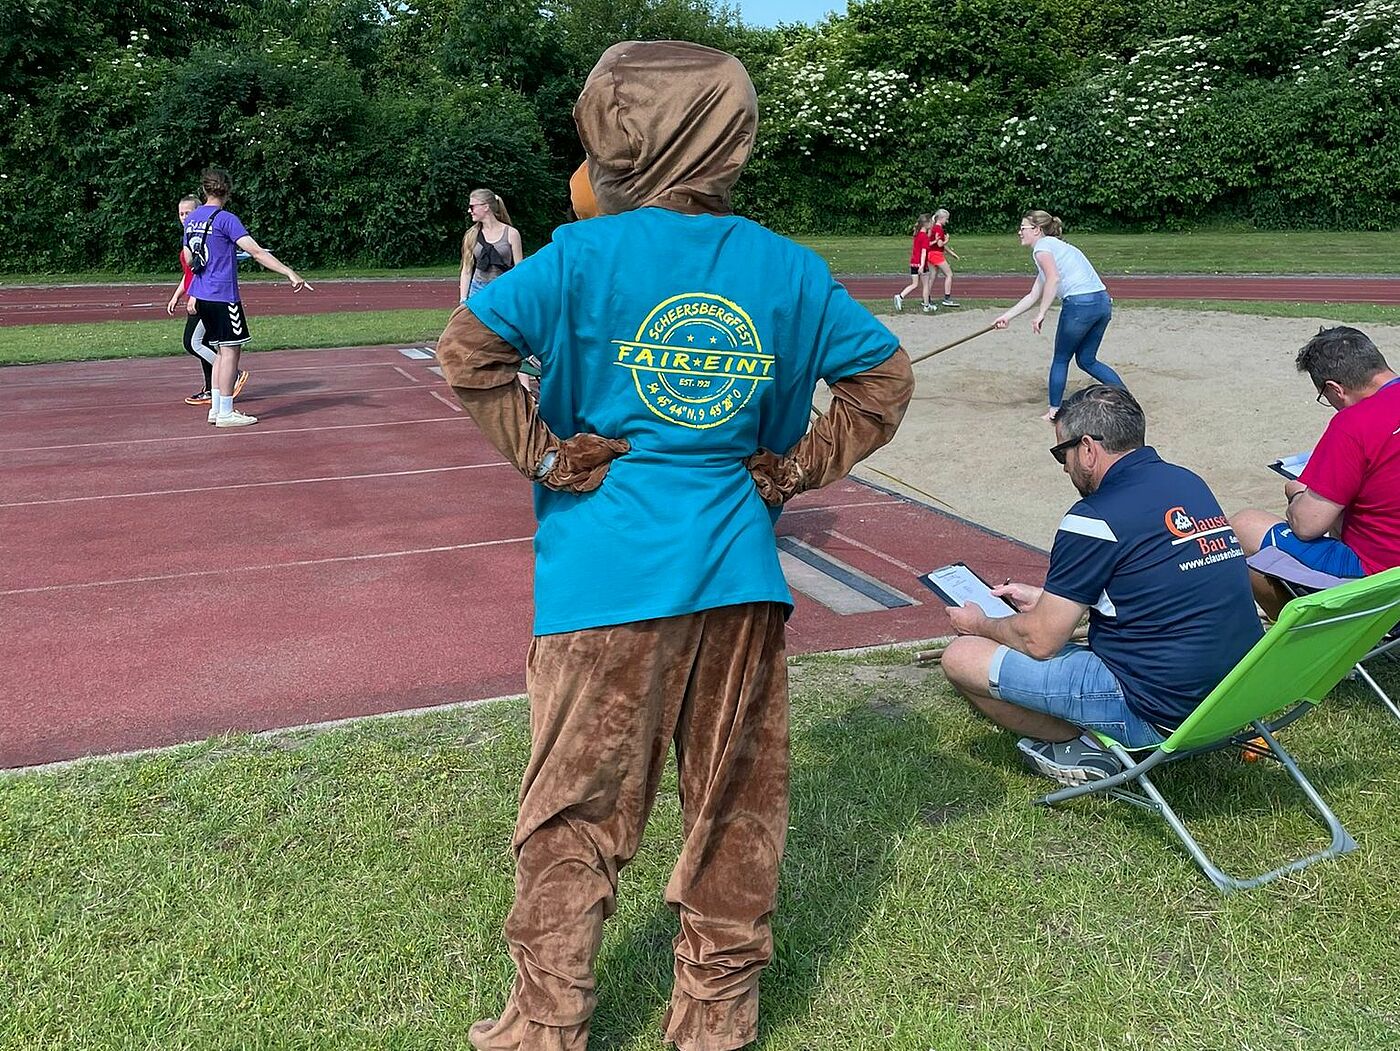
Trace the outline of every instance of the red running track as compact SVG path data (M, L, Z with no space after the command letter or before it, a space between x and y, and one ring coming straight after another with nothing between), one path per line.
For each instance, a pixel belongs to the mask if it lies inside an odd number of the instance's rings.
M1196 275L1164 276L1109 276L1105 280L1112 295L1122 299L1252 300L1290 302L1400 304L1400 277L1297 277ZM401 309L453 309L458 289L455 279L397 281L381 280L315 282L315 292L293 294L286 282L244 282L241 291L255 328L257 316ZM165 317L164 306L174 284L158 285L0 287L0 326L11 325L157 319ZM957 276L957 294L970 299L1017 299L1031 287L1031 274ZM847 276L839 278L859 299L878 299L893 296L908 280L901 276Z
M255 428L218 432L181 399L199 378L193 361L175 358L21 367L4 370L0 391L0 526L5 555L0 573L0 767L15 767L194 740L227 731L255 731L521 692L530 629L532 516L528 489L448 398L430 360L413 360L391 347L246 354L253 375L239 406L263 418ZM850 481L796 500L778 530L914 599L918 605L843 615L800 592L789 628L790 648L804 652L923 639L950 633L944 609L916 584L915 574L948 561L965 559L991 577L1043 580L1044 554L873 487Z

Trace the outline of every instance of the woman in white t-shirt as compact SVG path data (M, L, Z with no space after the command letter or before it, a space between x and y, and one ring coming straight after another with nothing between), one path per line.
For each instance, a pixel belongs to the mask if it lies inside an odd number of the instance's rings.
M1038 273L1029 293L994 321L997 328L1005 329L1011 320L1038 304L1038 310L1032 322L1032 331L1039 334L1047 313L1057 296L1061 299L1061 311L1056 330L1053 356L1048 379L1048 410L1042 418L1053 422L1063 396L1070 359L1098 382L1122 387L1126 386L1114 369L1096 359L1111 313L1111 300L1101 279L1080 249L1060 239L1063 228L1060 218L1035 209L1023 215L1019 228L1020 243L1030 248Z

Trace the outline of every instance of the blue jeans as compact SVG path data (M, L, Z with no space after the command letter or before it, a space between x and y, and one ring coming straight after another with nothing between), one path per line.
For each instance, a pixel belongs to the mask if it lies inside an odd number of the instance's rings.
M1111 300L1106 291L1067 296L1062 301L1055 337L1054 352L1048 380L1048 395L1050 408L1058 408L1063 398L1069 363L1073 359L1082 370L1101 383L1122 387L1124 383L1113 369L1097 360L1097 354L1106 328L1111 318Z
M1129 707L1117 678L1087 646L1071 643L1049 660L1038 660L1004 646L998 646L987 673L992 696L1020 707L1052 716L1077 726L1099 732L1130 749L1151 747L1164 741L1166 737Z

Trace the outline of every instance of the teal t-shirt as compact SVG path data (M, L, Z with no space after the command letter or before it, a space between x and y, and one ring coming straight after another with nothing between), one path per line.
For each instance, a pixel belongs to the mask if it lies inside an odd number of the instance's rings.
M535 486L535 634L543 635L676 615L753 601L792 602L778 560L773 528L778 513L764 505L743 462L761 446L783 454L805 434L817 381L837 381L881 364L898 349L898 339L836 283L820 257L748 220L647 208L567 225L556 230L551 243L472 296L467 309L517 349L541 360L540 414L561 439L583 431L630 441L631 452L613 462L600 489L580 496Z

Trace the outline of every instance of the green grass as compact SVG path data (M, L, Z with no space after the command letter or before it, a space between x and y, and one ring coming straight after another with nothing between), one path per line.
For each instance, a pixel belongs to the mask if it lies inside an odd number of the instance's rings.
M165 320L0 327L0 365L172 355L182 354L183 318ZM438 338L446 324L451 309L411 310L260 317L255 321L253 350L268 350L409 343Z
M1070 240L1080 246L1103 274L1136 273L1400 274L1400 249L1392 232L1308 231L1304 232L1200 230L1181 233L1099 234L1070 232ZM903 273L907 264L910 237L839 237L797 238L823 256L837 273ZM959 273L1031 272L1027 250L1019 246L1011 221L1005 234L960 234L953 230L952 248L963 258L952 263ZM170 271L146 272L109 272L0 274L0 285L64 283L152 282L173 284L178 275ZM459 272L455 262L426 268L337 268L303 271L309 279L364 278L418 279L455 277ZM239 280L284 280L251 264L242 268Z
M1348 686L1284 738L1361 844L1359 852L1251 892L1221 897L1149 814L1093 800L1050 812L1031 805L1046 784L1019 769L1011 737L972 717L939 676L889 652L856 658L804 657L793 666L793 810L776 927L776 959L763 980L763 1051L1081 1048L1389 1049L1400 1026L1400 909L1393 889L1400 878L1400 748L1395 724L1372 699ZM509 847L517 786L528 755L527 711L519 701L298 735L221 739L164 753L0 780L0 1048L463 1048L469 1023L500 1008L512 973L499 930L513 892ZM674 777L668 776L641 852L621 877L620 904L602 948L595 1050L657 1048L674 921L661 902L680 829ZM1168 769L1162 786L1226 868L1256 871L1323 841L1277 769L1221 754Z
M153 270L93 270L89 271L0 273L0 286L71 284L153 283L169 285L172 291L179 276L179 269ZM433 266L388 268L360 267L330 267L303 271L301 275L314 282L318 280L377 279L417 280L440 278L456 278L459 274L459 264L445 263ZM245 262L239 266L239 281L286 281L282 275L263 269L256 264Z
M1197 231L1177 234L1068 234L1070 241L1082 248L1098 270L1104 274L1242 273L1285 274L1400 274L1400 248L1391 232L1253 232ZM877 238L833 237L800 239L824 257L836 273L906 273L910 237ZM962 258L950 261L957 273L1026 273L1029 279L1033 274L1028 250L1019 245L1011 222L1005 235L959 235L954 228L950 245Z
M0 366L9 365L172 355L182 354L180 321L153 321L0 327ZM408 343L437 339L446 323L448 310L404 310L349 314L319 314L259 318L253 351ZM1146 306L1194 311L1214 311L1276 317L1320 317L1349 324L1400 324L1400 308L1362 304L1326 304L1181 300L1118 300L1114 307L1132 309ZM1005 307L1006 300L963 300L965 309ZM877 316L893 313L889 300L861 301ZM955 311L941 311L939 317L957 316Z

